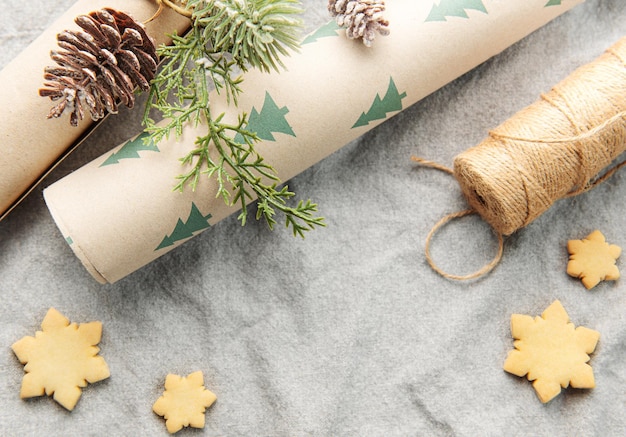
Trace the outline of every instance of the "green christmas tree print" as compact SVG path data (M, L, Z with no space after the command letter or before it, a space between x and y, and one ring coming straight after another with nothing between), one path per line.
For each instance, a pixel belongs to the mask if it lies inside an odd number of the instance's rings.
M162 241L155 250L158 250L170 246L179 241L193 236L195 232L201 231L210 227L208 220L212 217L211 214L204 216L199 210L193 201L190 213L186 221L183 221L179 218L172 232L169 236L165 236Z
M326 37L338 36L337 31L341 29L334 19L326 24L320 27L315 31L306 37L301 43L301 45L317 42L318 39Z
M289 111L286 106L281 108L276 104L268 92L266 92L263 106L260 113L253 107L249 117L246 129L255 133L261 139L271 141L275 141L273 133L281 133L296 136L286 119L285 116ZM241 143L245 140L239 134L235 136L234 140Z
M434 4L426 20L427 21L446 21L446 17L452 16L457 17L468 18L466 11L466 9L471 9L486 13L487 11L482 1L483 0L440 0L439 2Z
M550 6L561 5L562 3L562 1L560 0L549 0L549 2L544 6L546 7Z
M407 96L406 92L400 94L392 78L390 80L387 91L384 97L381 99L379 94L377 94L370 108L367 113L363 112L356 122L352 127L353 128L367 125L372 121L386 118L388 113L401 110L403 109L402 100Z
M139 151L148 151L159 152L159 150L152 140L146 143L144 139L150 135L145 132L133 139L128 141L116 152L110 155L101 165L100 167L119 163L119 160L124 159L131 159L140 158Z

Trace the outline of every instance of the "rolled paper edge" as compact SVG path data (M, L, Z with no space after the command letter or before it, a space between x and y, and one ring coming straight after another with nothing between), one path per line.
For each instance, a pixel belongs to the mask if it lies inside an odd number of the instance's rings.
M49 196L51 192L48 190L44 190L43 194L44 200L56 225L71 249L84 267L99 284L108 284L110 282L100 273L81 248L79 243L71 240L71 232L65 225L62 218L62 214L57 212L54 202L50 200Z

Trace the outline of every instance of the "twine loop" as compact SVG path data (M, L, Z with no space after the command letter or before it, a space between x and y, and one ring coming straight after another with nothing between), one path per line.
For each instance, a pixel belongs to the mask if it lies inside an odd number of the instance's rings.
M502 258L504 242L502 234L496 233L498 240L498 248L497 253L493 260L475 272L465 275L458 275L447 273L437 266L432 258L430 251L431 242L433 237L441 228L452 220L464 217L472 214L476 214L476 211L472 209L468 209L459 212L448 214L438 221L432 228L426 238L425 243L425 253L426 259L431 268L436 272L447 279L460 280L469 280L481 277L488 273L499 264Z
M498 249L496 255L491 262L488 263L478 270L472 273L465 275L457 275L446 272L435 263L431 255L430 248L432 240L436 233L444 226L452 220L458 219L478 212L473 209L467 209L462 211L451 213L443 217L432 227L427 236L425 242L425 256L429 265L433 270L444 278L456 280L469 280L478 278L484 276L496 267L501 260L503 252L503 237L501 233L496 233L498 240ZM433 161L427 160L421 157L411 156L411 160L422 166L438 170L450 175L454 176L454 171L448 167Z

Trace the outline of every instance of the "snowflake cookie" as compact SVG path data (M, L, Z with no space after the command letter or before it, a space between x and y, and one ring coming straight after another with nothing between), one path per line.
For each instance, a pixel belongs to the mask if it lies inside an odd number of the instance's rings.
M606 241L604 236L600 231L596 230L582 240L569 240L567 246L570 255L567 269L567 273L571 276L581 279L583 284L587 289L591 289L603 280L616 280L620 277L620 273L616 265L616 261L621 253L621 248L616 245L609 245Z
M505 371L521 377L527 375L528 381L534 381L533 386L540 400L545 404L560 393L561 387L565 388L570 385L575 388L594 388L595 382L592 367L586 363L590 360L589 354L593 352L599 339L599 332L585 327L575 327L561 303L557 299L540 316L533 318L527 315L513 314L511 318L511 332L514 339L514 350L510 351L503 367Z
M53 399L70 411L74 408L82 393L81 388L90 383L98 382L110 376L109 369L103 357L98 356L99 349L96 345L100 342L102 331L102 323L97 321L78 325L71 322L54 308L50 308L41 324L42 331L37 331L34 337L26 336L14 343L12 349L21 363L25 364L24 369L26 373L23 378L20 394L21 399L53 394Z
M203 376L201 370L188 375L187 377L176 375L168 374L165 381L165 393L153 404L153 411L166 419L166 428L171 433L176 433L185 426L189 426L197 428L203 428L205 424L205 410L215 402L216 396L204 387Z

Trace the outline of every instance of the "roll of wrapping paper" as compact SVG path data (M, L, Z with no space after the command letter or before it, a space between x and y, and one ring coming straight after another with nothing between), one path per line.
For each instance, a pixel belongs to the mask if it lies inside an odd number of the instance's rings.
M385 16L390 23L390 35L377 38L369 49L358 41L346 39L344 31L331 21L304 39L299 53L285 59L286 71L269 74L252 71L245 75L238 108L229 107L222 96L212 95L211 105L213 114L225 113L225 119L235 122L241 110L249 114L249 128L263 140L256 148L285 181L314 164L385 120L475 67L582 1L563 0L558 6L544 0L507 1L485 0L476 2L444 1L393 0L387 2ZM186 170L178 160L194 147L194 140L206 131L206 126L186 127L181 137L166 140L156 145L145 145L140 135L58 181L44 191L46 202L61 232L89 272L101 283L114 282L137 270L237 210L216 197L216 182L210 178L203 179L196 190L173 191L177 176ZM359 86L345 86L345 78L356 78Z
M77 2L4 68L0 72L0 104L3 109L0 121L0 218L57 162L62 155L95 125L89 116L77 127L70 127L68 116L64 115L57 119L46 119L53 104L50 99L39 96L38 91L44 83L44 67L55 64L50 57L50 51L58 48L56 36L60 31L80 28L73 22L76 16L109 7L126 12L138 21L146 21L158 10L154 0L82 0ZM146 25L146 30L157 44L169 43L170 39L167 35L174 32L183 33L190 25L189 19L167 9L157 18Z

